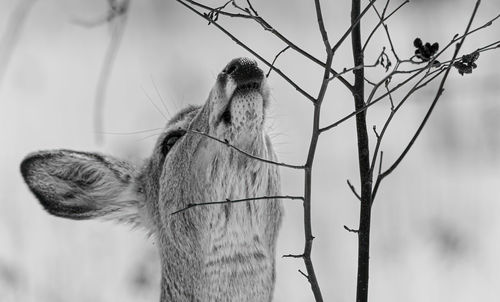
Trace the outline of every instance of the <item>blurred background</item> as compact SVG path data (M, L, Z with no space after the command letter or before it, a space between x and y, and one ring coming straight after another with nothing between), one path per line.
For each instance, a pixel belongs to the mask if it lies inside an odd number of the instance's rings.
M110 25L81 26L103 18L107 13L107 2L103 0L0 0L0 143L0 301L73 301L157 301L159 297L159 260L154 243L140 230L130 230L129 226L89 221L78 222L52 217L45 212L20 178L19 164L25 155L35 150L63 148L109 153L140 165L149 155L158 134L168 118L188 104L203 104L221 68L233 57L251 56L214 27L176 2L164 0L132 1L123 37L109 80L103 108L103 129L97 134L94 125L94 102L99 75L112 32ZM452 70L443 95L428 125L403 163L382 184L373 207L370 294L370 301L495 301L500 280L500 202L500 99L499 51L482 53L473 74L462 76ZM325 301L355 301L357 237L343 229L343 225L357 228L359 205L346 184L346 178L359 185L354 121L350 120L321 137L315 163L313 195L314 236L313 258ZM465 0L434 1L414 0L389 20L389 29L399 56L406 59L413 54L415 37L444 45L457 33L463 33L475 1ZM268 128L279 157L283 162L300 164L305 161L311 130L312 105L275 73L271 73L272 102L268 117ZM300 259L280 258L282 254L299 253L303 250L302 204L285 200L286 213L278 243L276 301L314 301L308 283L298 272L304 266ZM324 58L324 49L316 22L313 1L285 0L253 0L253 5L262 17L288 38L318 58ZM435 93L438 82L413 95L387 132L383 147L385 168L398 156L416 129ZM219 17L221 24L269 60L286 46L252 21ZM313 96L318 92L323 70L289 49L278 59L277 66ZM326 97L321 122L326 126L353 111L353 104L348 92L339 82L333 82ZM347 1L323 1L323 10L330 39L335 42L349 26L350 8ZM500 22L466 40L462 53L468 53L500 38ZM283 194L302 195L303 180L301 172L282 169ZM483 1L474 25L484 24L500 12L499 1ZM390 105L386 100L369 110L369 124L381 129ZM383 46L389 45L381 29L368 47L365 57L368 64L375 61ZM337 70L352 67L350 41L346 41L333 61ZM378 20L372 10L365 17L363 27L364 38ZM367 73L367 77L375 82L385 71L380 67ZM402 1L393 0L389 8L396 8ZM97 135L102 135L103 144L96 144ZM382 10L384 1L376 5Z

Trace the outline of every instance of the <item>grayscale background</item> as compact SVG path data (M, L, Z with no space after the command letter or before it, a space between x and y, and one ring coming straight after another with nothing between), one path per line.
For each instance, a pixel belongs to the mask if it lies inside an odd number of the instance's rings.
M96 84L110 38L110 26L82 27L74 20L94 20L106 14L106 0L0 0L0 35L5 35L8 21L17 5L26 1L26 18L13 47L0 44L0 56L10 55L0 74L0 302L158 301L159 297L159 262L154 243L141 231L126 226L92 221L77 222L49 216L26 187L19 172L19 164L25 155L34 150L64 148L108 153L139 163L149 155L158 133L170 116L188 104L203 104L220 70L231 58L250 55L215 28L173 0L132 0L124 36L110 77L104 108L104 144L96 144L93 124ZM409 155L396 171L383 182L373 208L370 295L371 302L408 301L496 301L500 282L500 193L500 51L482 54L472 75L461 76L453 70L433 116ZM356 229L359 206L346 184L346 178L358 185L354 121L350 121L321 137L314 172L313 200L314 234L313 260L326 301L355 301L357 237L343 229L343 224ZM463 33L475 1L460 0L434 1L414 0L388 21L399 56L408 57L414 52L412 41L417 37L444 45L456 33ZM272 103L268 118L268 128L281 161L298 164L304 163L311 130L312 105L273 72L268 80L272 89ZM303 250L302 205L296 201L285 201L286 214L279 239L275 301L314 301L308 283L296 270L304 268L301 260L280 258L282 254L299 253ZM254 0L254 6L274 27L316 57L324 58L324 49L316 21L313 0ZM433 84L416 94L397 117L382 148L386 165L393 161L409 140L435 94L437 85ZM222 24L255 50L270 60L286 45L251 21L221 18ZM322 75L322 69L290 50L279 58L277 65L306 90L316 96ZM341 84L334 82L325 98L322 125L336 121L353 110L352 98ZM349 1L323 1L326 24L331 38L334 42L348 28L350 15ZM467 39L462 51L469 52L500 37L500 22ZM302 172L282 169L283 194L302 195ZM474 24L479 25L500 13L500 2L484 0ZM368 112L369 123L381 126L389 112L388 102L382 102ZM387 41L381 30L364 57L368 63L373 62ZM334 60L335 69L352 67L348 39ZM370 11L363 26L364 38L377 19ZM384 73L380 68L372 73L373 80ZM132 134L149 128L157 131ZM394 8L401 0L392 0Z

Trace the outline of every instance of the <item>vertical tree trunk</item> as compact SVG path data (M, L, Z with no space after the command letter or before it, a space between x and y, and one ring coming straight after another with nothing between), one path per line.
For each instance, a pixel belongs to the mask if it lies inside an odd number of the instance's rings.
M366 123L366 111L356 114L356 121L358 152L359 167L361 188L361 194L360 217L358 235L358 266L356 302L366 302L368 298L369 258L370 231L371 211L371 197L372 185L370 171L370 164L369 141ZM354 66L362 66L364 63L361 38L361 20L353 29L351 36ZM353 96L356 110L360 109L365 105L364 100L364 68L354 70L355 79ZM360 13L360 0L352 0L351 23L355 23Z

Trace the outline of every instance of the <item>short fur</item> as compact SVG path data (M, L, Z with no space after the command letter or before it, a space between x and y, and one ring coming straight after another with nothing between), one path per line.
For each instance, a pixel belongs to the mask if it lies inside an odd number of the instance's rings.
M74 219L100 218L130 222L144 226L157 238L162 264L161 301L271 301L275 282L275 247L282 214L281 203L277 200L250 201L242 203L200 206L190 208L177 214L172 213L191 204L265 196L280 195L280 181L278 167L251 158L217 141L189 130L194 130L214 136L258 157L277 160L269 138L264 132L265 113L269 98L269 91L262 71L249 59L241 58L232 60L219 75L203 107L191 106L180 112L170 120L157 142L152 154L140 170L128 163L105 155L65 150L41 151L28 155L21 164L21 172L28 186L48 212L57 216Z

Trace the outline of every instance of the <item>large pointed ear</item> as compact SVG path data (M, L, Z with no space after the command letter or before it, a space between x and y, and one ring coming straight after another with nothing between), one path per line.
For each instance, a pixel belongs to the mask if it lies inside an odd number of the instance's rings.
M129 222L136 224L140 223L140 213L144 204L144 198L140 188L136 183L136 170L129 163L104 155L66 150L57 150L53 151L41 151L28 155L21 164L21 173L30 189L49 213L61 217L73 219L89 219L99 217L107 219Z

